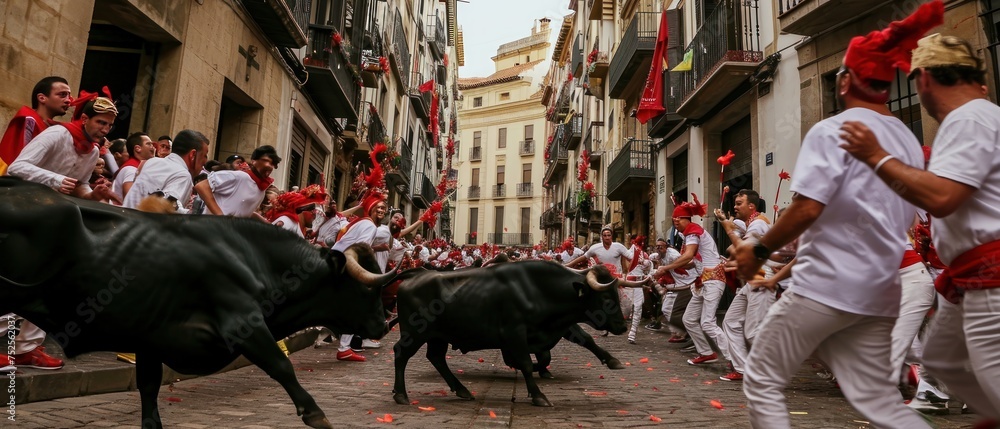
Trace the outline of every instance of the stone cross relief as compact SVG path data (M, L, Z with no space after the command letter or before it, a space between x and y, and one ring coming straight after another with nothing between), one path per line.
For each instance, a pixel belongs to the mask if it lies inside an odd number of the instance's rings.
M254 45L250 44L246 50L240 45L238 51L240 55L246 59L246 69L245 80L248 81L250 80L250 75L251 67L259 70L259 64L255 59L258 53L258 48Z

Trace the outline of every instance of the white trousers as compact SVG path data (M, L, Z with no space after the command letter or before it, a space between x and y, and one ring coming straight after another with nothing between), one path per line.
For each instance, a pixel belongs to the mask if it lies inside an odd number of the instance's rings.
M926 337L923 362L927 369L936 379L947 387L949 392L965 401L974 412L992 419L1000 419L1000 289L966 291L961 305L953 304L942 298Z
M900 383L901 370L907 355L919 331L924 319L934 302L935 294L933 280L922 263L917 263L899 270L902 286L902 296L899 316L892 331L892 342L890 362L892 372L889 380L893 383Z
M20 330L14 340L15 349L14 354L21 354L31 352L43 343L46 334L37 326L25 319L18 317L16 314L10 313L0 317L0 338L6 346L8 339L8 334L9 320L20 320Z
M623 293L631 298L632 304L632 308L631 327L627 338L634 341L636 339L637 329L641 321L642 313L642 309L644 302L644 293L643 288L623 288Z
M813 300L801 297L789 291L773 305L749 355L743 390L748 401L751 423L754 428L779 429L790 427L789 415L783 390L802 364L813 352L828 365L836 376L842 392L851 405L869 420L874 427L887 428L930 428L921 416L903 404L894 383L889 383L889 341L895 320L891 318L859 315L840 311Z
M716 312L725 288L725 283L717 280L705 281L703 287L697 291L692 285L692 297L685 311L683 319L684 325L693 341L697 352L701 355L709 355L714 353L708 338L713 339L726 359L730 359L727 338L717 322Z
M728 348L731 362L735 371L741 373L745 373L745 363L748 355L749 347L759 332L760 326L770 307L775 301L775 292L762 288L752 291L749 285L745 285L739 289L724 318L722 327L728 343Z
M681 291L667 291L662 298L661 311L665 322L669 330L673 336L682 337L687 334L683 324L683 312L679 309L677 309L681 317L674 317L675 307L683 305L686 308L690 300L690 290L683 290ZM682 297L683 294L687 297Z
M354 336L353 334L342 334L340 337L338 349L339 352L344 352L351 349L350 345L352 340Z

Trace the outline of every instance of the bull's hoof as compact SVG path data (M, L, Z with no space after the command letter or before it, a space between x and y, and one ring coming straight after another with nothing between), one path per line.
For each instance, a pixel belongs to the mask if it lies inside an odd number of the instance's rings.
M554 379L554 378L553 374L549 371L545 369L541 369L543 370L538 371L539 375L540 378L547 379Z
M608 359L605 363L608 368L613 370L624 369L625 367L618 359L612 357L612 358Z
M537 396L532 398L532 405L542 407L552 407L552 405L542 393Z
M456 390L455 392L458 397L465 400L472 400L476 399L474 397L469 390L463 387L463 388Z
M404 393L395 393L393 396L394 401L398 404L401 405L410 405L410 400L408 399L408 395Z
M312 428L321 429L333 429L332 425L325 416L325 414L321 411L316 411L314 412L308 412L303 415L302 419L304 423L308 426Z

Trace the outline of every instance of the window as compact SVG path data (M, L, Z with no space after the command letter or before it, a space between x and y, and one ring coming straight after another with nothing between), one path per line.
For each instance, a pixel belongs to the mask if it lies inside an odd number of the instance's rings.
M500 94L499 98L501 101L505 101L510 99L510 94L509 92L505 92Z
M507 128L500 128L498 134L498 148L502 149L506 147Z
M469 215L469 234L478 232L478 208L472 207L474 208L470 208Z
M914 134L921 143L923 143L922 116L919 100L914 86L914 82L907 79L906 75L898 69L895 81L891 84L890 91L890 97L888 103L889 110L903 122Z
M496 184L501 185L505 183L505 167L503 166L497 166L497 179Z
M823 118L827 118L835 115L840 112L839 102L837 98L836 69L826 74L822 75L822 89L823 93L822 98Z
M530 56L526 56L526 62L530 62L531 60L530 61Z
M473 107L481 107L482 105L482 97L475 97L473 100Z
M524 139L525 141L529 141L533 140L533 126L534 125L530 124L524 126Z
M495 208L495 219L494 232L496 235L496 239L492 242L497 243L503 243L502 237L504 221L504 206L499 206Z
M520 232L522 236L520 240L522 244L530 244L527 239L527 235L530 231L530 207L521 208L520 225Z
M532 181L531 178L532 165L529 163L524 163L526 164L522 164L522 183L529 183Z
M478 168L473 168L472 171L472 175L471 179L472 181L471 186L475 187L479 187L480 179L480 169Z
M481 145L481 140L482 132L477 130L474 134L473 143L473 147L480 147Z

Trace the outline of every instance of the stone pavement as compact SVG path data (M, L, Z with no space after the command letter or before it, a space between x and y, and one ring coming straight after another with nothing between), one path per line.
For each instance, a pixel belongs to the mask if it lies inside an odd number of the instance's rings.
M417 428L544 427L558 428L615 427L749 428L741 385L717 379L727 371L723 362L703 367L690 367L676 345L666 343L667 332L640 331L637 345L629 345L623 336L599 337L595 339L628 366L615 372L601 365L590 353L575 345L563 342L554 349L551 370L557 379L538 382L554 408L531 407L522 378L505 366L497 350L449 354L449 366L477 398L469 402L455 397L421 352L411 360L406 373L412 406L395 405L390 395L393 376L391 345L399 336L394 330L383 341L383 348L365 351L368 363L339 362L335 358L335 347L308 348L291 356L299 379L337 428L392 426ZM159 405L165 426L177 428L271 428L304 427L285 391L255 366L227 373L178 382L160 389ZM139 394L132 391L17 405L15 425L5 420L3 427L32 428L138 427L140 416ZM805 364L787 392L793 426L813 428L865 428L870 427L846 402L833 384L816 376L810 366ZM952 408L951 415L928 417L936 428L966 428L976 421L976 416L962 415Z

